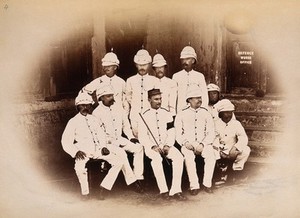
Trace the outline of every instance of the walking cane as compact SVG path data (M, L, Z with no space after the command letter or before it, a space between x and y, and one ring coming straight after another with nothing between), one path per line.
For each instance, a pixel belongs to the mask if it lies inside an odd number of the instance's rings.
M146 122L142 116L140 112L139 114L140 116L147 128L155 142L158 147L159 147L159 145L150 129ZM165 160L170 167L170 164L168 160L164 154L161 154L161 155Z

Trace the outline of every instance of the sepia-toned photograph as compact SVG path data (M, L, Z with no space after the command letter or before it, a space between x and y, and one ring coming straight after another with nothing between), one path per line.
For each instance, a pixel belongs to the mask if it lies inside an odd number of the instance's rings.
M299 204L300 184L299 159L300 151L297 138L300 129L299 104L300 2L294 0L254 1L157 0L101 1L94 0L36 1L0 0L0 50L1 96L0 113L1 141L0 216L4 218L19 217L78 217L125 218L240 217L298 217L300 212Z

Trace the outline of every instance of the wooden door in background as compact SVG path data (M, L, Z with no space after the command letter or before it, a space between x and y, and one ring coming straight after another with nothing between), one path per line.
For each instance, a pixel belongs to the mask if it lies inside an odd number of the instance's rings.
M227 63L227 87L228 91L232 93L249 94L253 94L259 89L260 85L259 71L261 63L258 57L258 55L252 43L233 41L229 46L228 50Z

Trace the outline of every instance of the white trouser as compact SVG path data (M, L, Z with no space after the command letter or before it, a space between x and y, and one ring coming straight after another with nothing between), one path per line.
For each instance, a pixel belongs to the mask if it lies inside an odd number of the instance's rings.
M207 187L211 187L212 185L212 179L214 171L215 164L216 162L214 153L213 148L211 145L206 145L208 146L204 146L201 156L204 158L204 170L203 181L203 185ZM195 159L195 155L193 151L189 150L184 146L181 146L181 151L184 156L187 172L189 179L190 184L190 188L191 190L200 188L198 175L197 174L196 164Z
M108 150L116 154L120 160L123 164L121 169L122 169L123 174L127 185L129 185L131 184L137 180L130 165L128 160L127 153L121 148L115 145L109 144L107 144L107 146Z
M172 185L169 194L171 196L177 193L182 192L181 186L183 167L183 157L181 153L179 152L177 148L173 147L171 147L167 156L166 157L171 160L172 160L173 173L172 174ZM157 152L148 147L145 147L145 154L151 159L151 163L152 167L160 193L163 193L168 192L168 189L163 168L162 159L161 155Z
M111 164L111 167L103 180L100 185L106 189L111 190L113 185L116 180L119 173L123 165L122 160L115 154L111 152L110 154L105 156L99 155L95 157L90 156L85 157L83 160L75 159L75 164L74 168L80 184L81 190L81 195L85 195L89 194L89 189L87 172L86 165L90 158L106 160L107 162Z
M243 170L244 166L244 165L246 162L250 154L250 147L246 146L243 149L242 153L238 155L234 162L232 167L234 171L235 170Z
M120 144L125 147L121 147L126 151L133 153L133 167L134 167L133 171L136 178L136 179L141 180L145 179L144 178L143 174L144 168L144 151L143 146L137 143L138 144L135 144L131 142L127 139L123 137L122 136L121 140L118 140L119 143L117 144Z

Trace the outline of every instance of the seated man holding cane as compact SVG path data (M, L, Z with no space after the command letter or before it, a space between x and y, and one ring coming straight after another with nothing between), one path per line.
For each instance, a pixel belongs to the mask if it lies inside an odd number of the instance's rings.
M143 114L139 114L141 118L138 125L139 139L142 145L144 145L145 153L151 160L151 164L160 192L160 196L165 200L169 200L170 196L179 201L183 201L187 199L183 194L182 196L181 184L183 168L183 156L175 146L174 148L175 138L175 132L172 114L161 106L162 99L160 89L153 89L148 91L148 99L150 103L150 109L146 110ZM169 192L162 164L163 158L172 160L173 171L172 180L172 185Z

